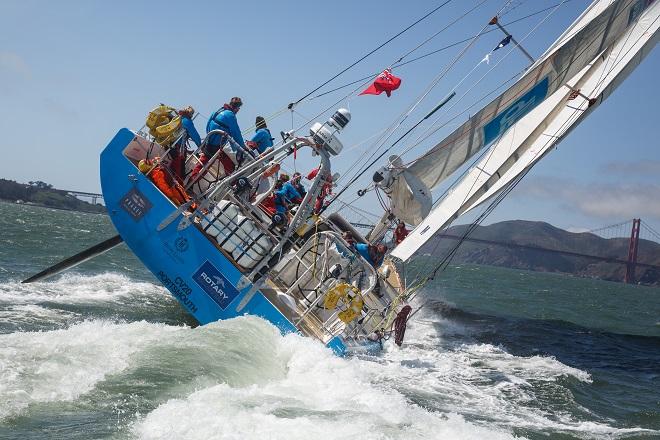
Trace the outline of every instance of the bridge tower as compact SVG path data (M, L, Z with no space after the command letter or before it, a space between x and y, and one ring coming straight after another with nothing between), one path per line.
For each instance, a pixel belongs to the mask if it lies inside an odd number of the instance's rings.
M640 227L641 219L633 219L632 226L626 270L624 281L626 283L635 283L635 267L637 260Z

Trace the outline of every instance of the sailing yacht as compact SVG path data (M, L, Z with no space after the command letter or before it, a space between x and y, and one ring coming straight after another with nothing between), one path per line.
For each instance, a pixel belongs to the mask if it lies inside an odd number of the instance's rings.
M304 135L288 132L272 150L257 156L243 149L222 129L207 134L224 136L226 143L193 178L192 171L199 163L198 155L192 153L185 162L187 201L171 199L150 177L151 169L140 165L159 157L161 167L168 168L168 149L182 134L173 109L163 106L152 112L151 122L138 130L120 129L101 154L101 184L108 213L120 237L100 246L101 252L123 241L181 304L201 324L248 314L262 317L286 332L294 332L317 339L339 354L379 351L390 336L401 345L407 320L414 314L410 303L426 282L434 277L439 267L411 283L403 275L413 256L427 242L463 214L480 206L494 207L543 156L602 103L654 47L658 37L660 0L595 0L512 86L469 118L451 134L408 164L395 154L373 174L373 190L384 193L389 201L380 221L364 236L337 209L332 214L323 202L336 178L331 165L342 158L341 134L353 122L349 110L339 109L326 121L315 121ZM264 202L277 188L276 169L289 157L308 151L319 163L304 199L294 208L276 213L264 208ZM393 223L403 221L414 228L381 262L373 246L381 241ZM473 160L468 170L444 195L433 201L433 191ZM227 154L240 166L226 175L219 155ZM501 44L521 45L501 26L496 15L491 21L508 35ZM458 90L453 90L425 119L452 100ZM96 254L99 249L73 260L80 261Z

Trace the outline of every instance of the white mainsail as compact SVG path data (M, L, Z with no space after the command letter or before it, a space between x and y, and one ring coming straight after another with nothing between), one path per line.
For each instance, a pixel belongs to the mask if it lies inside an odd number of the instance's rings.
M392 252L393 256L405 261L439 230L445 227L460 215L489 199L544 155L617 87L654 47L658 37L660 2L641 0L633 3L626 13L629 28L619 35L612 44L603 47L596 57L566 81L542 102L512 125L499 137L492 148L440 202L427 218L411 232L407 239ZM573 27L593 15L597 8L591 8L576 21ZM567 100L571 94L575 96L578 89L582 95L573 100ZM566 32L558 41L571 37ZM591 104L585 97L596 98Z

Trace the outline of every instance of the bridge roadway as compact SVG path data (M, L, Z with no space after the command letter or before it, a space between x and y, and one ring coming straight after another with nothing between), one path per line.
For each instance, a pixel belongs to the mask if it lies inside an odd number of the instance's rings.
M525 249L576 257L587 258L595 260L620 264L628 265L628 260L615 257L599 256L569 251L544 248L539 246L519 244L508 242L501 242L475 238L463 238L462 236L449 234L444 234L437 237L441 239L444 238L455 240L459 240L463 239L464 241L505 247L517 249ZM644 267L658 269L660 270L660 266L637 262L636 261L635 266L640 267Z
M84 197L91 198L92 200L92 204L96 204L97 200L99 199L103 200L103 196L102 194L87 192L80 191L66 190L62 190L64 191L68 194L78 198L79 197Z
M628 260L616 257L602 256L581 253L569 251L544 248L539 246L519 244L508 242L502 242L468 237L464 239L463 236L450 234L443 234L438 236L438 239L446 238L453 240L461 240L469 242L506 247L516 249L524 249L576 257L587 258L594 260L626 265L628 264ZM635 267L646 267L660 270L660 266L645 263L635 262ZM373 225L358 223L351 223L354 227L372 229Z

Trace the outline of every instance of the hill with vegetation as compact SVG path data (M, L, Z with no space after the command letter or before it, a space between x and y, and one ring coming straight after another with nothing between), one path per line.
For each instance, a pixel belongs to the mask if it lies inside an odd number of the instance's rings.
M540 251L531 248L536 247L627 260L629 244L629 238L617 238L607 239L591 233L572 233L542 222L516 220L496 223L488 226L480 226L470 234L470 238L516 244L530 247L526 248L510 247L492 244L465 242L460 246L451 262L482 264L537 271L566 273L578 276L614 281L624 281L627 265L587 258ZM660 244L653 241L640 239L638 247L638 263L644 263L660 267ZM459 242L452 238L438 236L429 242L421 249L421 253L443 258ZM660 285L660 269L637 266L635 274L635 282L648 285ZM469 226L459 225L449 229L446 233L452 236L462 236Z
M52 185L40 181L30 182L26 184L19 183L11 180L0 179L0 199L20 203L24 203L53 208L79 211L95 213L105 213L106 211L104 206L100 204L95 205L81 200L69 194L65 191L53 188Z

